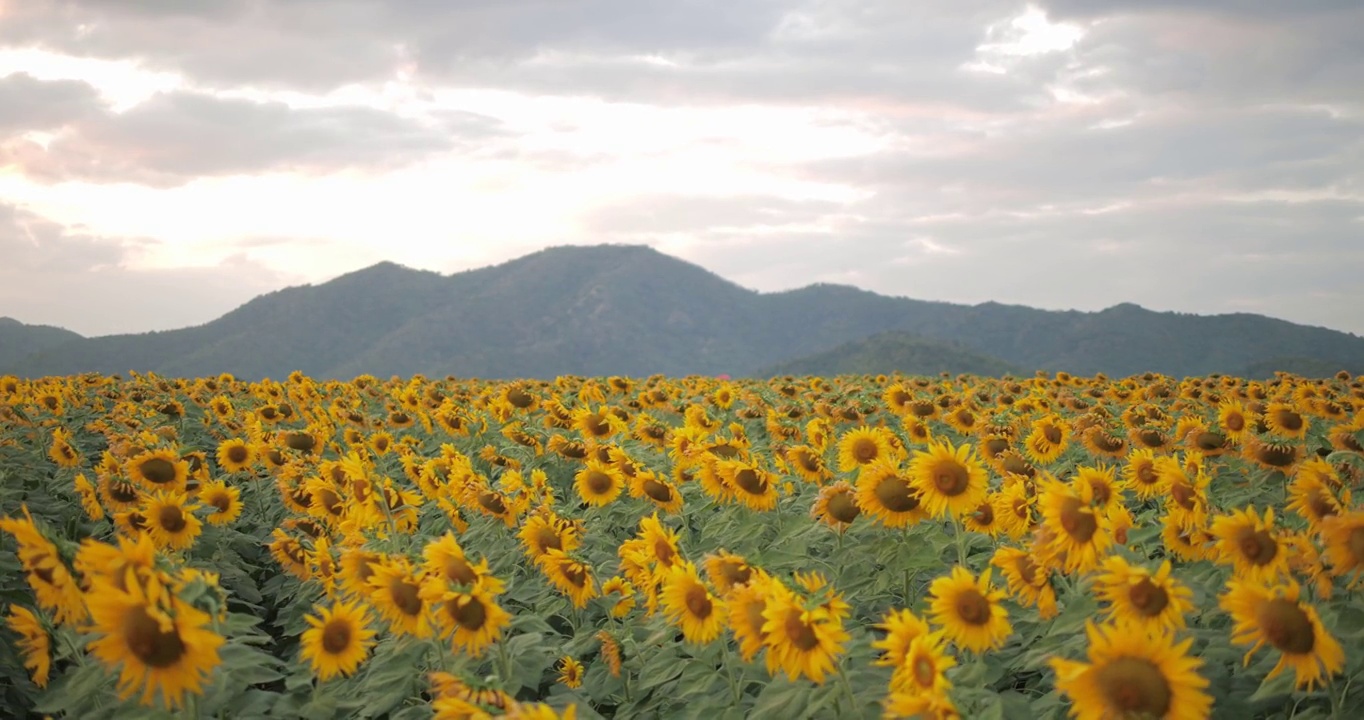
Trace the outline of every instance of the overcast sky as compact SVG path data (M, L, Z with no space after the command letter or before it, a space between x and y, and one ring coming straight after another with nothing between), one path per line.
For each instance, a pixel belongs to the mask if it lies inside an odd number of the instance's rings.
M0 314L99 335L204 323L264 291L328 278L384 260L445 273L500 262L551 244L646 243L761 291L832 281L914 298L1097 310L1120 302L1197 313L1250 311L1364 335L1364 2L1061 0L1029 4L999 0L328 0L0 0Z

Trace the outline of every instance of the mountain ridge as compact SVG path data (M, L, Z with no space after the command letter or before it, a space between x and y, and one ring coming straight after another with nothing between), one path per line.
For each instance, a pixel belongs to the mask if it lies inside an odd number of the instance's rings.
M344 378L362 374L501 377L551 377L555 375L748 374L893 330L931 343L950 343L962 350L1030 372L1037 369L1120 376L1152 371L1179 376L1228 372L1289 357L1357 372L1364 368L1364 337L1245 313L1209 316L1150 311L1128 302L1095 312L1043 310L994 302L966 305L882 295L852 286L821 283L769 294L748 289L693 264L640 245L553 246L495 265L445 275L384 262L314 285L295 286L263 294L206 324L178 330L87 338L74 335L39 343L18 358L0 356L0 372L34 375L141 370L188 377L228 372L243 378L280 377L296 369L315 376Z

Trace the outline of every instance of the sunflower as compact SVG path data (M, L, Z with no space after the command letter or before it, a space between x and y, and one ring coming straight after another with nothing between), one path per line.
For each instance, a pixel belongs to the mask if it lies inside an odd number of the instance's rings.
M1069 424L1056 415L1049 415L1033 423L1033 428L1023 442L1025 452L1032 461L1040 465L1046 465L1055 461L1067 448L1072 430Z
M128 478L148 491L166 490L171 491L184 491L189 473L189 466L179 455L170 450L161 449L140 454L129 459L125 466L125 473Z
M551 511L542 511L531 515L523 524L518 534L524 546L527 556L537 564L543 562L550 550L558 550L564 552L573 552L581 543L574 525L560 518Z
M495 601L494 590L501 588L501 583L464 586L452 586L446 581L431 576L424 584L421 593L422 597L432 608L441 636L450 640L455 648L476 657L489 645L499 639L513 617Z
M1234 624L1232 642L1243 645L1253 643L1245 658L1245 662L1266 643L1280 652L1279 661L1267 677L1273 678L1290 666L1295 671L1297 688L1309 690L1343 669L1346 660L1342 647L1325 629L1315 608L1299 600L1300 589L1295 581L1267 586L1257 581L1234 578L1228 582L1228 591L1218 599L1220 606L1231 615Z
M1288 474L1300 462L1302 458L1300 445L1292 443L1265 442L1253 436L1248 436L1243 449L1243 456L1262 468L1268 470L1278 470Z
M430 609L421 597L422 578L405 558L389 557L372 563L372 573L367 582L369 589L369 601L384 620L388 623L390 631L398 635L408 635L420 638L429 638L433 633L430 618Z
M1123 483L1115 479L1115 473L1113 468L1106 466L1091 467L1087 466L1079 466L1071 483L1080 489L1081 495L1091 497L1091 506L1098 510L1106 512L1122 505L1122 497Z
M1120 623L1133 623L1154 629L1174 631L1185 627L1185 614L1193 608L1193 595L1191 590L1170 577L1172 564L1167 560L1153 573L1141 567L1133 565L1120 556L1110 556L1103 564L1102 571L1095 579L1095 594L1108 605L1109 620Z
M110 474L100 474L98 488L101 496L110 513L126 512L135 508L141 504L141 493L136 486Z
M216 457L219 467L225 472L240 472L248 470L257 460L256 446L239 438L231 438L220 443L216 452Z
M872 647L881 651L874 665L898 668L904 666L912 644L917 638L929 634L931 630L926 622L907 609L892 609L886 613L876 627L885 633L883 637L872 642Z
M962 717L949 694L921 693L905 690L901 691L892 691L884 702L885 718L912 718L920 720L958 720Z
M1272 582L1288 573L1288 548L1280 543L1274 525L1274 513L1272 508L1267 508L1262 518L1251 506L1219 517L1213 520L1210 531L1217 540L1216 548L1217 554L1216 559L1220 564L1232 565L1234 574L1238 577L1261 582Z
M956 565L948 575L937 578L930 584L929 591L931 598L931 620L942 629L945 637L964 649L979 653L1001 647L1012 632L1005 608L999 602L1006 596L1003 591L992 589L990 582L991 571L987 568L978 579L965 568Z
M1033 501L1025 484L1021 482L1007 483L993 496L996 521L1004 533L1012 538L1019 539L1031 531L1034 523Z
M751 662L765 649L763 628L766 622L763 615L772 587L780 583L758 569L749 582L734 588L726 597L726 621L738 647L739 653L745 662Z
M958 517L977 510L986 499L988 491L988 473L971 446L966 444L956 447L945 441L930 443L926 451L915 451L909 466L910 481L925 510L934 517L941 518L947 516Z
M573 425L584 438L598 441L605 440L618 433L628 432L628 427L622 419L604 405L600 405L595 412L588 407L581 408L573 412Z
M73 485L79 498L82 508L89 518L96 521L104 519L105 511L101 504L95 487L83 473L78 473L73 480Z
M1292 405L1285 403L1271 403L1265 410L1263 416L1264 423L1272 433L1283 437L1301 440L1305 438L1310 424L1307 418Z
M1137 626L1099 626L1090 621L1085 629L1089 642L1087 663L1054 658L1049 661L1056 674L1056 688L1071 700L1070 715L1078 720L1107 720L1111 718L1160 718L1170 720L1199 720L1210 715L1213 699L1203 691L1210 683L1198 673L1203 661L1189 655L1193 639L1176 642L1172 633L1151 631Z
M119 669L118 689L121 699L127 699L141 689L140 704L151 705L159 692L166 706L173 709L181 705L187 693L200 694L209 676L220 661L218 650L226 640L210 629L211 617L168 592L158 579L153 578L144 586L133 582L124 590L103 583L87 596L95 637L89 641L89 651L107 667Z
M1084 488L1074 489L1053 479L1045 481L1041 490L1039 505L1048 540L1043 547L1046 561L1055 563L1067 572L1087 572L1097 567L1101 556L1107 551L1112 542L1109 521L1103 513L1096 512L1085 499Z
M689 562L682 562L670 568L665 577L660 597L665 614L672 623L680 628L687 642L702 645L710 643L718 637L723 628L728 613L725 601L715 595L703 584L695 566Z
M811 446L804 444L800 444L786 448L782 455L787 464L793 469L797 475L807 482L818 484L827 479L830 474L822 455Z
M748 583L754 576L755 568L751 567L744 558L721 548L715 553L707 555L703 560L702 564L708 579L722 597L726 597L736 588Z
M48 454L49 458L61 468L73 468L81 465L82 459L80 455L71 444L71 437L69 432L63 428L58 427L52 431L52 441Z
M601 630L595 636L601 644L601 655L608 667L608 670L612 677L620 678L622 667L622 657L620 644L612 634L605 630Z
M590 565L576 559L561 550L550 549L541 563L541 568L551 583L561 592L568 596L575 608L585 607L588 601L598 593Z
M1254 423L1243 404L1237 401L1226 401L1219 405L1217 422L1219 428L1225 436L1234 442L1240 442L1248 430Z
M901 527L918 522L926 518L927 514L921 504L922 495L912 485L913 480L902 474L898 464L888 459L866 467L860 472L857 481L856 505L874 520L888 527Z
M1333 490L1314 473L1303 473L1304 464L1288 487L1289 504L1285 507L1303 518L1314 531L1319 531L1323 521L1330 517L1340 514L1351 501L1351 494L1348 488L1343 490L1342 497L1338 498Z
M577 472L574 477L576 490L580 498L590 505L600 507L610 504L618 497L625 485L625 481L619 470L614 465L602 463L597 460L588 460L584 468Z
M1147 500L1162 496L1168 489L1168 478L1159 472L1158 459L1151 449L1136 449L1127 455L1127 463L1123 469L1123 476L1127 485L1133 489L1134 493L1139 499Z
M631 497L646 499L660 510L669 513L679 513L684 502L681 493L677 486L667 479L652 471L641 470L628 480L628 486Z
M1361 569L1364 569L1364 510L1357 509L1348 513L1334 516L1324 520L1321 526L1321 536L1325 549L1325 555L1331 566L1331 574L1338 577L1356 572L1357 577L1351 582L1358 582Z
M947 654L942 631L920 635L913 640L907 649L904 660L894 671L890 685L892 693L908 693L921 696L947 696L952 686L945 673L957 664L954 658Z
M775 508L778 498L776 478L754 463L742 460L727 460L716 463L716 472L724 483L731 497L735 498L754 511L768 511Z
M1204 529L1185 527L1173 521L1168 514L1162 521L1162 530L1161 537L1164 548L1175 557L1186 562L1191 562L1208 558L1211 552L1209 546L1214 540Z
M974 511L962 515L962 522L966 530L983 534L996 538L1006 528L996 511L997 502L995 498L988 495Z
M560 658L558 665L559 674L557 680L570 689L575 689L581 687L584 675L584 668L582 664L570 655L565 655Z
M850 636L844 629L840 618L823 605L814 605L786 587L773 585L761 614L764 620L763 634L769 668L780 667L791 681L803 676L818 684L822 684L827 675L835 671L837 660Z
M374 643L373 638L375 634L368 626L368 611L357 602L348 603L339 601L326 608L314 607L314 614L306 615L305 620L310 627L304 631L300 639L300 656L309 663L319 679L325 681L339 675L348 676L354 672L365 659Z
M148 532L158 547L163 549L184 550L192 546L202 530L202 521L192 513L199 505L186 503L188 499L183 492L156 492L145 499L140 511L146 520Z
M840 471L845 472L861 469L892 457L895 454L887 436L888 432L883 428L873 428L863 425L844 434L838 441L837 456Z
M991 559L991 565L999 569L1004 577L1010 592L1016 602L1025 607L1036 607L1042 620L1046 620L1056 616L1058 612L1056 593L1050 582L1050 571L1044 566L1035 561L1030 553L1024 550L1005 546L998 548Z
M1097 425L1086 430L1081 434L1082 443L1092 455L1117 459L1122 458L1129 448L1129 442L1122 436L1110 432L1105 428Z
M51 666L51 642L49 634L38 617L29 609L19 606L10 606L6 623L11 630L19 636L17 645L23 656L23 663L35 685L44 689L49 681Z
M832 528L842 531L849 527L862 512L857 503L857 491L855 487L844 481L839 482L822 488L810 512L812 518Z
M240 489L229 486L219 480L202 486L198 494L198 499L203 502L206 507L212 508L212 512L205 518L210 525L226 525L236 520L242 513L244 506L240 499Z
M25 518L0 517L0 531L11 533L18 545L17 554L27 582L34 591L38 606L51 613L57 625L83 621L87 614L80 587L65 562L61 559L57 546L45 537L38 528L26 506L22 506Z

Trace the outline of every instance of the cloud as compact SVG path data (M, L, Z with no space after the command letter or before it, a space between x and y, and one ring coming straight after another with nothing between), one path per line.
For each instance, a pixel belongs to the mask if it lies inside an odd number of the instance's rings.
M0 201L0 267L0 316L10 316L27 323L56 325L89 335L177 328L207 322L259 294L295 281L294 277L267 269L240 253L213 267L139 268L137 260L154 242L105 239L65 227Z
M77 81L43 82L25 73L14 73L0 78L0 138L29 131L42 131L60 127L89 116L95 112L98 100L96 91L88 84Z

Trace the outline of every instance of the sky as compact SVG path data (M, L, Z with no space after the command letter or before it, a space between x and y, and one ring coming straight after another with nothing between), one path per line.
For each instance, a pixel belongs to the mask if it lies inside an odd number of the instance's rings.
M1253 312L1364 335L1364 82L1364 5L1355 0L1039 0L1033 4L997 0L257 0L0 0L0 315L95 335L201 325L265 291L328 279L384 260L447 273L502 262L554 244L645 243L750 288L771 292L825 281L927 300L1095 310L1130 301L1155 310L1201 313Z

